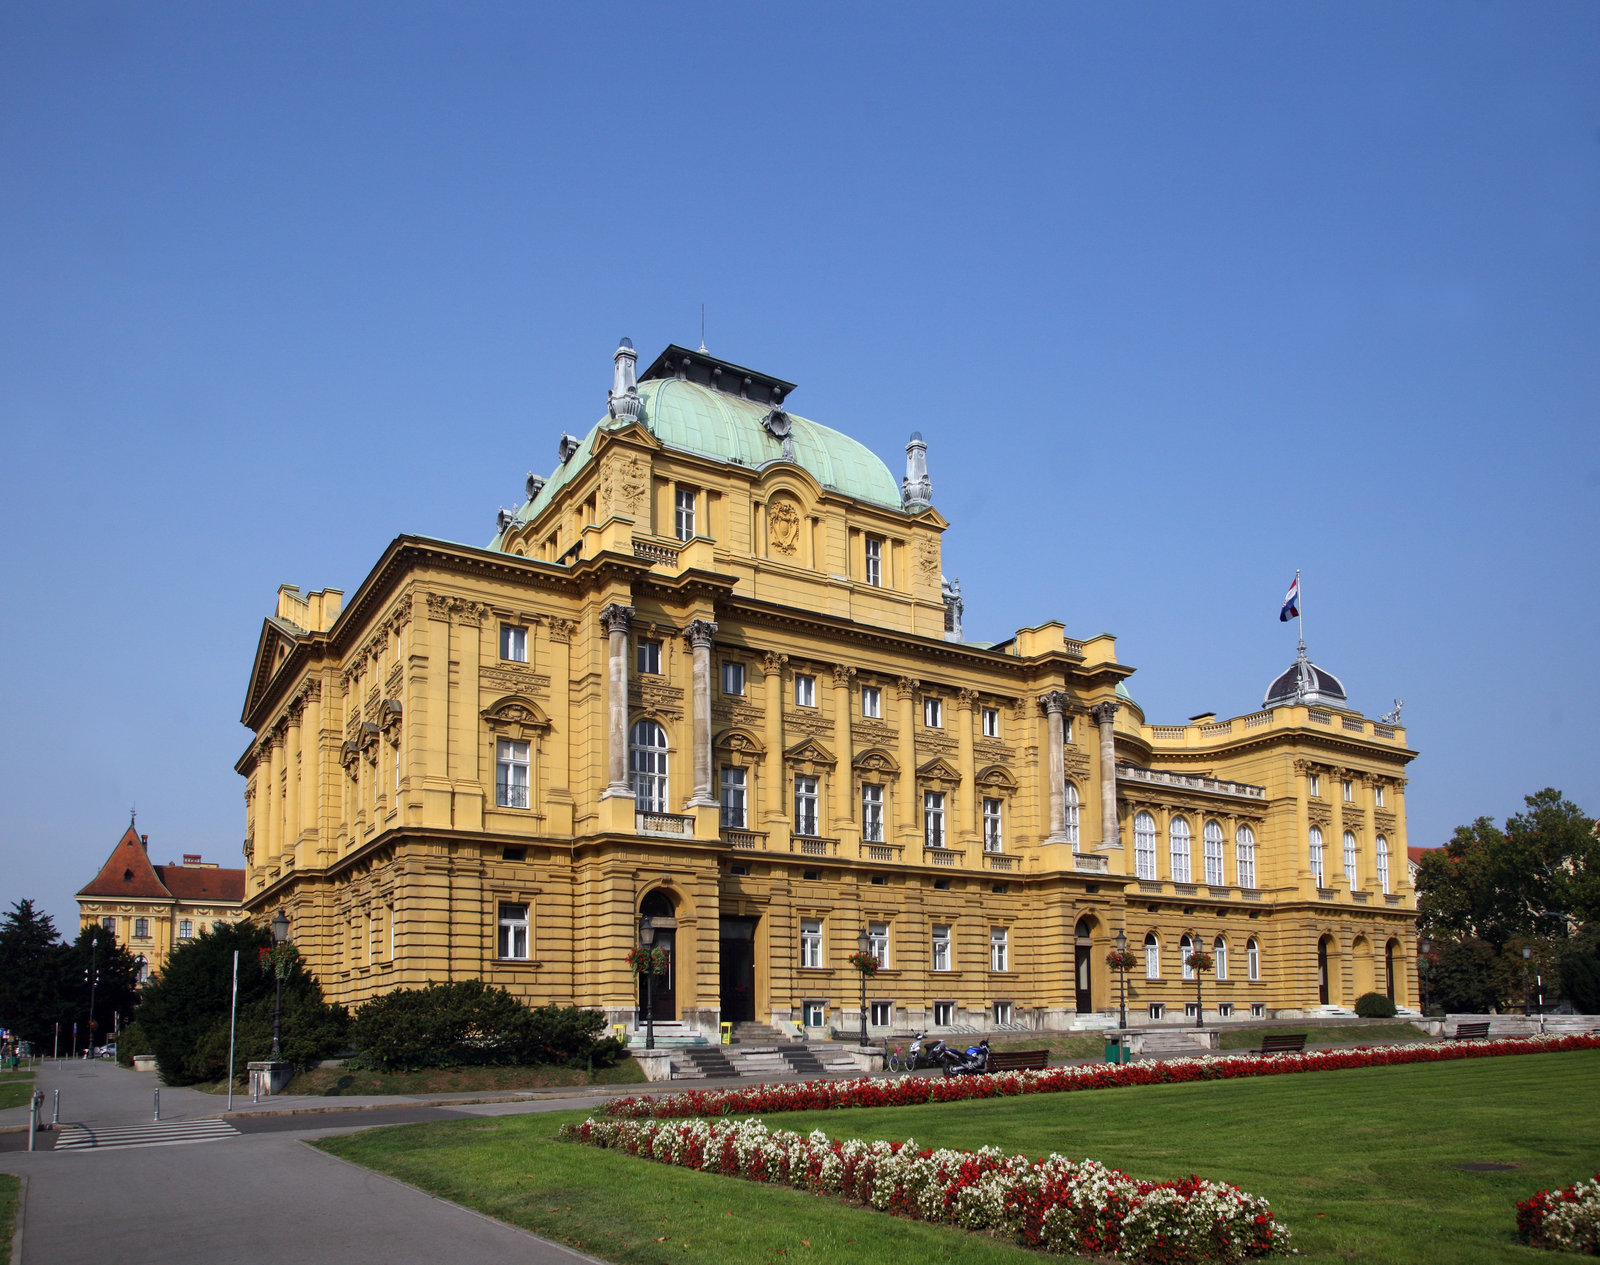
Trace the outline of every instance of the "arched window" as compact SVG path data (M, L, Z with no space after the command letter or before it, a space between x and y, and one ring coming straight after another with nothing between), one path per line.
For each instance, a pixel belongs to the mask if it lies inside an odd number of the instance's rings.
M1259 981L1261 977L1260 972L1260 954L1258 942L1252 937L1247 943L1247 971L1248 979L1252 981Z
M1156 827L1154 817L1147 812L1140 811L1134 818L1134 830L1136 861L1136 878L1143 880L1152 881L1156 879Z
M640 719L632 728L630 735L630 768L637 811L659 813L668 811L668 745L664 729L654 721Z
M1067 781L1065 785L1065 832L1067 840L1076 849L1080 840L1079 793L1074 783Z
M1189 964L1189 958L1194 948L1194 939L1187 933L1180 938L1179 954L1183 980L1194 980L1194 970Z
M1392 1002L1395 998L1395 965L1394 958L1396 946L1396 940L1390 939L1385 946L1385 978L1386 994Z
M1225 885L1225 872L1223 850L1224 837L1221 825L1213 819L1205 823L1203 834L1205 881L1208 885L1219 887Z
M1385 894L1390 893L1389 858L1389 848L1386 838L1382 835L1377 835L1375 843L1375 857L1377 876L1381 892Z
M1148 932L1144 938L1145 960L1145 969L1147 979L1155 980L1160 978L1160 965L1159 942L1154 932Z
M1344 871L1348 886L1354 891L1358 886L1356 837L1352 831L1344 831L1343 836L1343 857Z
M1169 829L1169 839L1171 878L1175 883L1191 883L1191 834L1189 825L1185 818L1179 816L1172 819Z
M1215 938L1213 949L1215 979L1224 980L1228 979L1228 964L1227 960L1228 948L1226 940L1223 936L1219 935Z
M1323 838L1320 828L1312 826L1308 833L1310 868L1317 888L1325 888Z
M1256 844L1253 831L1248 825L1241 825L1236 834L1236 868L1238 884L1243 888L1250 889L1256 888Z

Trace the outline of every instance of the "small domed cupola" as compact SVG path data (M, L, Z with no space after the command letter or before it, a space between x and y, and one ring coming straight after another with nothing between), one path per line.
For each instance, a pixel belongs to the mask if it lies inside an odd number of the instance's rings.
M1341 682L1336 676L1312 663L1307 656L1305 645L1301 642L1295 663L1272 682L1267 691L1263 707L1269 709L1279 706L1300 705L1319 705L1343 708L1348 706L1347 694Z

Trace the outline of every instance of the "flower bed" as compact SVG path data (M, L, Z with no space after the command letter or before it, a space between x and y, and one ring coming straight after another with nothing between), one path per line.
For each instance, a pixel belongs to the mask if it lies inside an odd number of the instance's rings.
M1517 1225L1519 1237L1530 1246L1600 1256L1600 1172L1594 1178L1557 1191L1541 1191L1517 1205Z
M1038 1162L987 1147L975 1152L919 1149L914 1142L831 1140L819 1131L808 1135L769 1129L757 1119L740 1122L594 1120L562 1127L562 1137L678 1166L838 1196L899 1215L1007 1236L1028 1246L1050 1251L1155 1263L1235 1262L1289 1251L1289 1231L1275 1220L1267 1201L1228 1185L1192 1177L1176 1182L1142 1182L1091 1160L1075 1161L1053 1154Z
M1600 1038L1590 1034L1509 1039L1430 1042L1294 1054L1181 1058L1128 1064L1096 1064L948 1078L911 1077L779 1083L712 1091L696 1090L667 1095L621 1098L605 1106L605 1115L618 1118L677 1118L759 1114L835 1108L904 1106L1036 1093L1054 1093L1149 1084L1180 1083L1306 1072L1600 1048Z

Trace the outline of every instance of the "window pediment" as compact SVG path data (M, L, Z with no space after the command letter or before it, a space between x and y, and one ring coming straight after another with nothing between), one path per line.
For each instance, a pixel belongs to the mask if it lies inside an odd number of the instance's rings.
M947 760L942 757L936 757L917 768L917 781L937 785L957 785L961 780L960 772Z
M978 772L975 777L976 784L982 788L1010 792L1014 792L1017 788L1016 779L1003 765L991 765Z
M853 768L859 773L886 776L896 776L899 772L898 763L890 753L880 748L870 748L859 753L853 760Z
M837 763L834 755L816 739L808 737L785 751L785 761L790 764L807 766L808 771L814 767L832 768Z
M727 757L727 762L739 766L749 763L756 763L765 757L766 747L756 735L742 728L731 728L721 732L713 740L713 748Z
M523 695L507 695L479 713L494 736L526 742L533 735L547 733L551 726L547 717L537 703Z

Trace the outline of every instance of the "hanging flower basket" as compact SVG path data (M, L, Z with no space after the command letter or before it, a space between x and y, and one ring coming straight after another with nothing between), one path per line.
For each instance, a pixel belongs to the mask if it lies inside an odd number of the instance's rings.
M1185 964L1192 970L1196 972L1210 971L1214 965L1214 959L1211 954L1202 950L1198 950L1190 954L1185 960Z
M878 959L870 953L863 953L857 952L848 958L849 965L864 977L869 978L875 977L880 969Z
M262 970L274 973L279 981L288 979L301 955L295 945L288 940L268 948L264 947L258 950L258 964Z
M628 952L626 959L628 965L635 976L647 975L664 975L668 969L669 955L665 948L651 948L635 947Z
M1131 951L1123 951L1113 950L1106 956L1106 964L1112 969L1118 971L1125 971L1133 969L1137 964L1137 956Z

